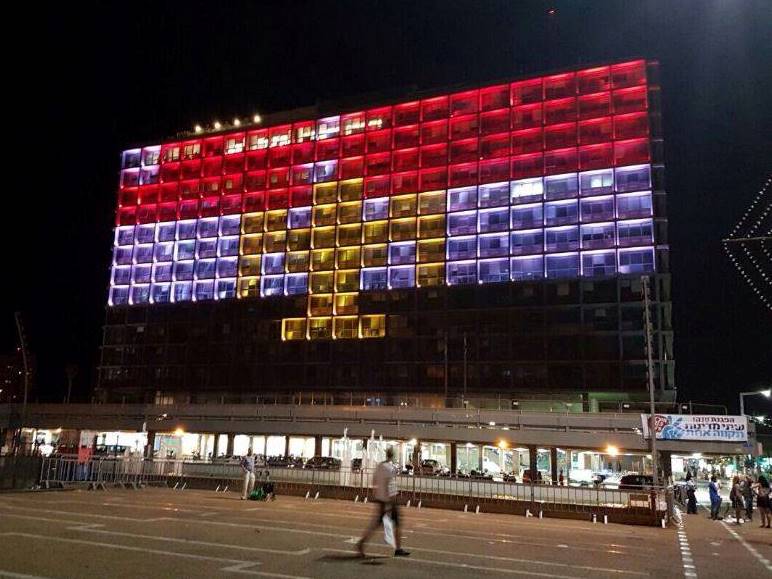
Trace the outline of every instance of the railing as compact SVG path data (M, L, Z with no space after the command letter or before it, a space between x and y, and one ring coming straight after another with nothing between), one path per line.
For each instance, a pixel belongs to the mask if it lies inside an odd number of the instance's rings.
M402 500L437 505L473 506L482 503L519 504L535 513L544 510L556 510L582 512L601 510L608 511L625 509L654 514L668 510L664 489L623 490L589 487L560 486L537 483L519 483L450 476L397 475L396 485ZM81 462L75 457L52 457L42 459L40 482L43 487L82 485L101 487L112 485L138 487L154 484L177 487L193 486L239 489L243 478L243 471L239 463L210 463L134 458L93 458ZM327 489L328 496L373 497L373 469L313 469L257 466L258 480L265 480L264 472L270 472L270 480L280 487L310 492Z

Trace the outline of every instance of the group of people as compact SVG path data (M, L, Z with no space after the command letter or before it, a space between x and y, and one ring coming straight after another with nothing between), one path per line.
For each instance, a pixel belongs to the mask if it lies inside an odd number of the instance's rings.
M760 513L762 528L772 528L772 504L770 483L765 476L761 474L756 481L749 475L735 475L732 481L729 497L731 507L735 513L735 523L739 525L745 520L753 521L754 497L756 500L756 505ZM720 493L720 486L715 475L712 475L709 485L709 491L711 506L711 520L721 520L720 511L722 500ZM744 510L745 518L741 518Z
M256 469L256 457L250 447L246 455L242 457L240 465L244 473L244 481L241 499L246 500L252 496L253 491L259 490L260 494L260 498L267 500L275 500L275 496L274 485L270 478L270 474L269 470Z

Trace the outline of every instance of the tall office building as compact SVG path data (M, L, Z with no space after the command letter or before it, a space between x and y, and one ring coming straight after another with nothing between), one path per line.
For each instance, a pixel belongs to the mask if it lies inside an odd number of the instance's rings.
M491 399L519 404L530 399L561 401L579 409L646 398L648 392L641 275L651 277L655 384L661 399L674 393L670 289L657 63L636 60L470 88L410 96L398 102L372 103L347 112L323 107L273 115L258 122L198 131L168 142L127 150L122 155L109 294L98 391L102 400L163 402L256 401L292 396L300 402L352 403L411 403L417 396L440 405L445 397L482 405Z

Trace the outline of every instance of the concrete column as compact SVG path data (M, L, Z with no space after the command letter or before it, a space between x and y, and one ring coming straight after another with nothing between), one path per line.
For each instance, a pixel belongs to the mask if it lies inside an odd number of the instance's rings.
M234 452L234 450L235 434L229 433L227 436L227 444L226 455L229 456L233 456Z
M214 437L212 454L213 458L213 459L218 457L219 455L219 442L220 434L216 433L212 436Z
M552 484L554 485L558 485L558 455L556 447L550 447L550 461Z
M289 445L290 439L289 441L290 436L285 436L284 439L284 452L283 456L288 458L289 454ZM266 436L266 440L267 442L267 438Z
M537 447L533 446L528 446L529 456L529 474L532 482L536 482L538 469L537 468L537 459L538 455L537 451Z
M314 451L313 455L316 456L321 456L322 452L322 436L317 434L314 438Z
M484 455L483 449L483 445L479 445L477 446L478 452L478 472L482 473L483 471L484 460L483 453Z
M457 442L451 442L450 445L450 466L449 464L451 474L455 474L457 470Z
M152 459L153 457L153 452L155 440L155 431L147 431L147 442L145 448L144 454L145 458Z

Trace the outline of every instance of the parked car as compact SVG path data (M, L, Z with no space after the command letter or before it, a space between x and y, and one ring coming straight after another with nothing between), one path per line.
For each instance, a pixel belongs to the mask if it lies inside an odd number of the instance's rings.
M632 490L647 491L653 488L654 483L653 480L653 476L649 475L635 474L626 474L621 479L618 488L621 490Z
M303 467L307 469L326 470L338 470L341 466L341 460L339 459L330 457L314 456L307 461Z

